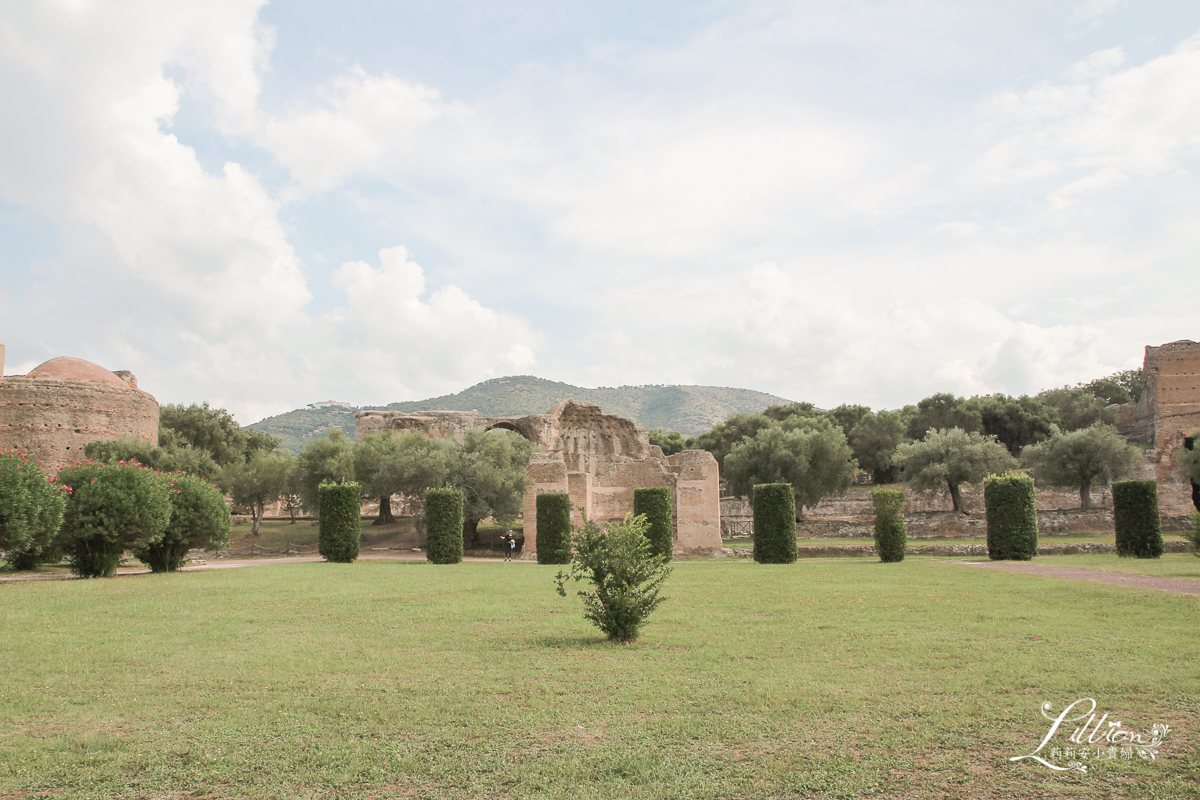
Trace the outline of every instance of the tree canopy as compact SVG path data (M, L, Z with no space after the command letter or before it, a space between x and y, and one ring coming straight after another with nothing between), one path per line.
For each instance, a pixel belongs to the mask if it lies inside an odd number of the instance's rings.
M193 403L186 407L181 404L168 404L160 407L159 428L159 446L168 449L184 446L188 446L207 452L218 465L224 466L238 460L247 461L255 452L271 452L279 446L279 439L268 434L242 428L225 409L211 409L207 403L199 405Z
M277 499L287 491L291 485L293 472L297 469L297 462L285 450L273 453L259 452L254 454L249 461L238 461L227 466L222 472L220 484L230 495L235 504L251 506L252 511L252 535L258 536L261 528L265 504Z
M894 411L882 411L864 415L853 428L848 437L852 452L860 468L870 473L874 484L894 483L897 479L899 471L894 462L896 450L905 439L905 425L899 413Z
M1082 430L1066 432L1056 431L1047 441L1025 448L1023 459L1039 482L1054 486L1067 486L1079 489L1082 508L1091 508L1090 491L1093 484L1101 480L1107 481L1136 476L1138 466L1144 463L1140 449L1131 445L1113 426L1097 423Z
M501 430L486 431L474 429L467 432L462 443L454 448L447 482L452 487L459 489L464 497L464 535L473 542L478 540L478 525L484 518L493 517L500 525L506 525L519 516L522 510L524 492L531 480L526 470L534 445L519 434L511 431Z
M961 496L961 484L978 484L989 474L1001 473L1015 466L1015 460L1003 445L992 436L953 428L946 430L931 429L922 441L902 443L896 454L896 461L902 469L905 481L916 491L933 491L945 488L951 496L953 510L965 513Z
M842 430L824 417L802 418L792 417L786 424L769 427L734 445L726 458L725 475L732 490L740 496L748 496L755 484L788 483L794 488L798 508L813 507L825 496L844 493L852 483L857 466Z
M650 444L659 446L665 455L672 455L678 453L687 448L687 443L681 433L677 431L672 431L666 433L661 429L655 429L649 430L649 438Z
M328 438L315 441L308 445L297 459L297 485L303 507L313 513L318 511L318 491L321 482L339 483L353 481L355 477L353 449L355 444L345 437L340 430L333 430Z

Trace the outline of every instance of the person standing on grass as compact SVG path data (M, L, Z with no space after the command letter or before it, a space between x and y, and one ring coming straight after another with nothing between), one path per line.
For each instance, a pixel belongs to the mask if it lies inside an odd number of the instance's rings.
M512 531L510 529L504 537L505 561L511 561L514 553L516 545L515 538Z

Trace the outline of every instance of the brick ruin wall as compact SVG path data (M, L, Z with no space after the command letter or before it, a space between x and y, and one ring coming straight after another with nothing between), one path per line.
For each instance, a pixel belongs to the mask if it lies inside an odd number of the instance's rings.
M39 463L46 474L55 472L70 461L84 459L84 448L88 443L125 437L141 439L156 445L158 440L159 405L152 395L134 388L124 388L82 381L21 377L0 378L0 449L15 449L27 453Z
M1152 447L1154 475L1162 486L1179 482L1175 473L1174 454L1183 447L1184 438L1200 428L1200 344L1185 339L1155 347L1147 346L1143 369L1145 389L1135 409L1131 435Z

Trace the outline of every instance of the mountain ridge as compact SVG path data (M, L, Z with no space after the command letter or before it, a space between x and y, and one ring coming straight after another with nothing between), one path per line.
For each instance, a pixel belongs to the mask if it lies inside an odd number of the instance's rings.
M391 403L384 407L299 409L259 421L246 427L280 437L283 447L298 453L308 442L327 436L331 428L338 427L353 436L354 414L357 410L378 409L406 412L440 410L464 411L477 410L482 416L501 417L544 413L562 400L573 399L598 405L606 412L630 418L647 429L677 430L687 437L709 430L732 413L756 413L772 405L790 403L787 399L754 390L696 385L651 385L587 388L527 375L488 379L459 392L422 400Z

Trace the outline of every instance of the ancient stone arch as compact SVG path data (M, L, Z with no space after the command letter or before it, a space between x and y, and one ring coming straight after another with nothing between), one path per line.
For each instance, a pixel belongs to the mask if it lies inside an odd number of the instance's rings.
M600 406L568 399L542 414L513 418L483 418L477 412L441 411L410 412L363 411L356 414L356 439L383 430L422 430L431 436L462 438L470 428L503 429L517 432L538 446L527 469L533 481L524 498L524 527L527 552L536 552L536 495L549 491L570 494L576 523L581 525L583 512L596 521L619 519L633 510L633 489L647 487L670 487L674 495L677 552L710 554L721 548L718 466L708 451L688 451L668 457L658 447L650 444L647 431L627 418L604 413Z

